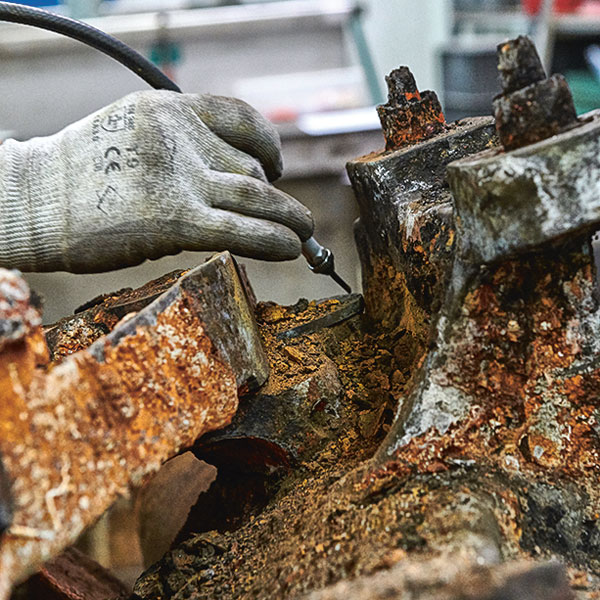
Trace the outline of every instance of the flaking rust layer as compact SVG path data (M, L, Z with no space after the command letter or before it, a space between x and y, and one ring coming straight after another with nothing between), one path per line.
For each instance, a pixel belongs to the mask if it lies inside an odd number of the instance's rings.
M48 357L39 322L8 340L0 354L0 450L14 505L12 523L0 542L0 597L6 597L13 583L20 580L72 542L120 496L125 494L183 447L190 446L201 434L229 423L238 406L238 389L264 382L268 369L258 341L252 338L257 326L247 321L252 310L245 305L240 282L230 280L235 272L230 255L220 255L185 278L137 315L125 320L108 336L45 371L35 366ZM207 332L216 330L208 321L226 305L231 309L237 302L239 310L229 316L229 340L216 340ZM216 348L215 342L223 346L254 346L245 362L231 364L232 358ZM221 295L227 290L238 297L226 298ZM215 293L211 293L211 281L216 283Z

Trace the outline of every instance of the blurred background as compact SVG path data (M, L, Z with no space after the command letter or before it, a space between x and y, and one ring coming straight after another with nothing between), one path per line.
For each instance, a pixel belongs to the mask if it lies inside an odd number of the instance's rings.
M490 114L492 97L499 91L495 55L496 43L519 34L532 35L548 68L567 75L580 113L600 105L600 0L237 0L40 0L30 4L85 20L125 41L155 62L187 92L231 95L245 99L279 125L283 143L285 174L277 185L309 206L315 215L317 240L333 249L340 274L358 288L359 272L351 228L357 212L344 170L345 161L381 148L383 140L374 106L385 101L385 75L398 65L409 65L421 89L434 89L440 96L448 121L466 116ZM0 136L21 139L50 134L130 92L146 88L146 84L113 60L76 42L51 33L27 27L0 23L0 63L3 100L0 106ZM89 276L30 274L27 279L46 297L46 322L54 321L97 294L139 284L173 269L196 265L204 259L202 255L187 253L117 272ZM245 260L258 297L290 304L300 297L321 298L342 291L328 278L310 273L303 258L290 263L270 265Z

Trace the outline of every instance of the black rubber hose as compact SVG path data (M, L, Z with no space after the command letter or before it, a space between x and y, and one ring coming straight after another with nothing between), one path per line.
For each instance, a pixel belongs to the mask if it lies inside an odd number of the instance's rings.
M179 87L151 62L126 44L100 30L85 23L55 14L45 10L8 2L0 2L0 21L5 21L22 24L44 29L67 36L94 48L106 54L119 62L138 75L154 88L181 92Z

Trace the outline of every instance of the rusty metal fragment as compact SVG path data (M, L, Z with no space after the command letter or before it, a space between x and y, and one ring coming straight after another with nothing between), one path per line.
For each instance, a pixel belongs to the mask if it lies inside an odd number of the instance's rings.
M386 141L386 151L396 150L406 145L415 143L431 137L443 131L445 127L445 120L440 103L435 92L429 91L419 92L413 75L405 65L385 76L388 87L388 103L377 107L378 112Z
M66 317L57 322L44 328L44 332L52 360L55 361L88 347L96 340L112 331L116 325L122 318L131 313L138 312L168 290L186 271L178 270L151 281L137 289L126 288L110 294L105 294L91 300L76 310L74 315Z
M195 454L221 470L241 465L248 471L270 473L311 457L323 442L336 436L341 424L346 423L350 412L342 403L343 388L335 361L319 349L324 340L335 340L337 335L358 324L363 305L362 296L356 294L310 303L302 300L290 307L264 304L258 305L257 316L271 366L271 377L257 395L241 405L230 425L203 437L194 448Z
M253 318L231 256L224 252L186 275L142 311L120 323L112 333L46 371L35 367L41 353L34 342L46 349L39 325L22 339L5 347L0 355L0 451L14 501L13 522L0 543L0 597L6 597L10 587L69 544L117 498L139 483L165 460L193 442L205 432L228 424L237 409L238 391L257 387L267 378L268 366Z
M29 371L48 362L48 354L39 330L41 323L40 306L37 297L31 294L27 285L16 271L1 270L0 275L0 353L15 350L19 353L19 358L23 357L20 373L27 378ZM11 490L11 483L3 463L2 453L0 451L0 539L5 530L11 525L13 516L13 500Z
M546 78L542 65L534 45L530 39L523 35L516 39L498 45L498 67L503 88L503 94L497 97L493 102L497 131L503 146L506 150L511 150L535 143L557 134L576 123L577 117L571 93L567 83L562 75L556 75Z
M71 547L55 558L47 562L38 573L28 580L18 597L24 596L29 600L123 600L129 597L128 589L123 584L100 565L78 550Z
M340 300L340 306L333 311L323 316L281 332L277 337L281 340L286 340L316 332L324 328L336 325L361 313L364 306L363 297L359 294L352 294Z

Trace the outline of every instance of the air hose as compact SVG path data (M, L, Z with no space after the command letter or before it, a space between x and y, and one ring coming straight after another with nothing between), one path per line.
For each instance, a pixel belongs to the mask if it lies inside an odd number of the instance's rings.
M181 92L180 88L152 63L136 51L121 41L88 24L40 9L10 2L0 2L0 21L6 21L41 28L69 37L94 48L116 60L146 81L152 88Z

